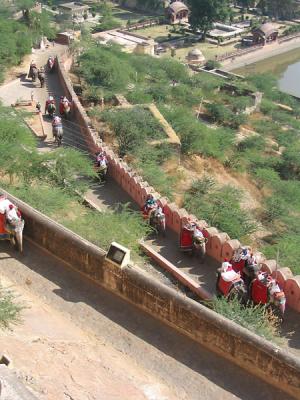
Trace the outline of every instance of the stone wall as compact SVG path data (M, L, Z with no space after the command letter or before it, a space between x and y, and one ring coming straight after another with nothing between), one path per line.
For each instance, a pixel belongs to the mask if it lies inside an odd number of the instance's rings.
M176 204L170 202L165 198L160 196L148 183L123 161L106 145L98 138L98 134L91 126L91 122L74 91L65 67L69 69L71 65L70 58L66 54L65 57L57 62L59 78L66 95L73 101L73 117L80 126L89 148L93 155L99 147L106 153L109 163L109 173L114 180L123 188L140 207L144 204L148 194L153 193L155 197L160 198L163 205L166 216L166 225L179 235L181 227L190 218L205 230L208 239L207 248L207 254L216 260L221 262L225 258L231 258L234 252L241 244L238 240L230 238L227 233L219 232L215 227L208 227L206 221L199 221L195 216L191 215L184 209L178 208ZM277 268L275 260L265 260L265 257L260 253L256 253L258 260L262 262L262 266L263 270L268 272L278 279L280 285L287 297L287 304L296 311L300 312L300 276L294 276L289 268Z
M107 289L189 337L202 345L264 380L298 399L300 398L300 361L286 350L281 349L209 309L166 286L135 266L130 265L122 269L105 258L105 252L99 248L70 231L16 198L9 195L7 196L21 209L26 221L24 236L64 261L72 268Z

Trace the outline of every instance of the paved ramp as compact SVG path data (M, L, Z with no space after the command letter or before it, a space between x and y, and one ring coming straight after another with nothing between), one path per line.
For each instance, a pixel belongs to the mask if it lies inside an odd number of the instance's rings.
M36 298L41 307L47 307L48 313L55 319L60 312L64 317L64 330L60 331L60 341L52 342L58 344L58 349L63 350L62 344L64 340L72 341L72 324L83 330L86 336L85 345L87 346L91 337L97 340L93 351L97 352L110 346L119 354L120 359L119 368L125 368L129 382L141 382L139 387L143 392L146 400L230 400L236 399L251 400L290 400L289 396L274 389L270 386L217 356L195 342L187 338L126 302L83 278L77 273L67 268L61 262L25 241L25 252L23 256L11 251L9 244L5 242L0 242L0 274ZM77 364L68 359L66 352L63 358L64 366L56 364L56 358L52 357L51 370L58 369L68 383L70 393L77 388L76 400L90 399L101 400L105 398L92 391L92 381L85 387L77 387L81 382L80 373L72 384L67 374L73 373L76 378ZM35 350L44 339L42 333L38 337L34 336L30 341L31 351L23 355L22 361L25 376L36 356ZM88 368L89 361L97 362L88 348L80 354L80 366L84 360ZM148 376L148 381L142 381L136 376L132 375L133 365ZM39 375L40 385L44 382L48 384L51 377L51 372ZM98 365L93 365L94 370L99 370L98 378L101 382L102 360L99 356ZM44 393L39 396L40 400L53 399L49 395ZM120 398L107 395L104 400ZM120 360L126 358L126 366L122 365ZM114 357L110 360L116 368L116 362ZM131 398L129 389L127 398L124 392L124 399ZM64 399L63 393L56 398ZM19 335L20 326L14 335ZM54 330L50 336L55 337ZM50 351L54 352L53 344ZM163 391L157 390L164 387ZM113 373L118 374L117 370Z

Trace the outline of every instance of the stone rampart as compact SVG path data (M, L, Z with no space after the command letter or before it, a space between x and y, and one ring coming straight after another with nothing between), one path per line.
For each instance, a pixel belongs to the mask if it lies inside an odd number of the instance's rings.
M70 231L16 198L8 194L9 198L21 209L26 221L24 235L36 244L62 260L72 268L107 289L189 337L195 340L195 346L199 343L228 360L298 399L300 398L300 360L286 350L276 346L209 309L161 283L134 265L121 268L105 258L106 252Z
M148 194L152 193L160 199L165 208L166 220L167 226L179 235L181 227L190 218L197 223L200 227L205 228L208 240L207 247L207 254L216 260L221 261L225 258L231 258L234 252L240 245L239 240L232 240L227 233L219 232L217 228L207 227L207 222L198 220L195 216L189 215L187 211L178 207L175 203L170 203L167 199L162 197L140 176L114 153L111 148L106 145L99 138L97 132L91 127L91 122L73 89L72 84L65 69L65 65L69 68L71 64L67 54L63 59L57 60L58 72L59 78L66 95L73 101L73 117L79 126L88 146L89 150L93 154L100 148L106 153L109 163L109 173L114 180L122 187L140 207L144 204ZM300 276L294 276L289 268L278 268L268 269L271 262L274 266L274 260L266 260L261 256L261 261L263 261L263 268L274 276L280 276L279 282L287 297L287 304L296 311L300 312Z

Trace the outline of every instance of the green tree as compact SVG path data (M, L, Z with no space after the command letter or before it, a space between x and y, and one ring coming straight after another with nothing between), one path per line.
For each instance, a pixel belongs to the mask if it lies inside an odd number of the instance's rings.
M293 0L266 0L266 9L269 16L274 17L277 19L285 19L294 17L297 9L298 7L297 1Z
M205 37L208 30L212 28L213 22L225 20L228 16L230 12L228 0L188 0L188 4L190 8L191 12L190 20L191 26L195 29L200 29Z
M15 4L18 10L22 11L24 16L27 18L28 18L30 9L35 6L36 1L34 0L15 0Z

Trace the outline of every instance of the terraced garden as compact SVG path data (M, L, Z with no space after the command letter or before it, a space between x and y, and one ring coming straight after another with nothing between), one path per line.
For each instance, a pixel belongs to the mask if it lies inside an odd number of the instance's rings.
M157 190L175 200L178 205L183 206L200 218L228 233L232 237L241 239L261 249L270 257L276 257L278 249L281 264L289 266L297 274L299 253L299 238L298 234L300 202L299 173L300 169L298 103L295 99L278 91L274 77L264 75L250 76L246 81L234 79L229 81L207 73L192 73L183 65L171 59L156 59L151 57L125 54L115 45L108 47L91 45L82 54L74 71L83 81L83 97L88 101L87 93L96 93L89 111L95 122L107 124L103 132L110 132L111 141L121 156L131 163ZM154 102L181 140L180 154L170 146L155 145L154 139L159 139L160 130L153 120L137 108L125 111L110 105L115 93L123 94L132 105L142 105ZM257 91L264 92L260 110L248 115L244 110L254 105L253 96L248 95ZM100 105L102 96L107 104L104 112Z

